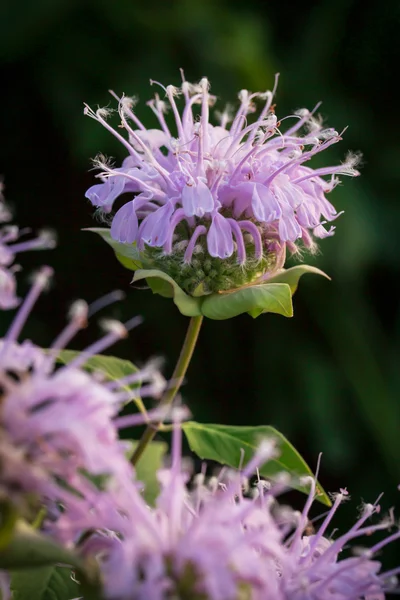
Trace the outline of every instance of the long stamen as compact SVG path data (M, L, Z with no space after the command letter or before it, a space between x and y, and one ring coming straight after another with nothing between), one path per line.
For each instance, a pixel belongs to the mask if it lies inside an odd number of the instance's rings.
M125 96L119 97L113 90L108 90L111 95L121 104L124 106L124 110L131 119L141 130L146 131L146 128L137 116L132 112L131 108L133 104L133 100Z
M14 244L9 244L8 249L15 253L23 252L34 249L51 249L55 247L56 243L55 236L51 232L43 231L37 238L23 242L19 242Z
M151 192L153 196L156 196L156 199L162 199L166 197L166 193L158 188L153 187L146 182L130 174L131 173L117 171L102 165L103 171L98 174L98 178L122 177L136 183L143 188L143 191L147 191Z
M264 181L264 185L269 185L276 176L297 164L301 164L311 158L311 157L327 148L329 146L338 141L338 139L331 139L316 146L311 150L302 154L300 157L296 157L283 164L282 166L278 168Z
M158 94L155 94L155 99L150 101L146 103L151 109L156 116L164 132L169 138L173 137L169 129L164 117L162 107L162 103L159 98Z
M184 262L188 264L191 260L193 253L197 240L201 235L206 235L207 231L206 227L204 225L200 225L198 226L197 226L190 240L185 252L184 257Z
M114 303L123 300L127 295L121 290L114 290L92 302L88 308L88 317L92 317L95 314L101 310Z
M291 135L300 129L315 113L319 108L321 106L322 102L318 102L315 106L311 112L307 110L305 112L304 116L291 128L286 132L286 135Z
M178 136L182 142L187 141L179 112L176 105L173 94L175 89L173 86L167 86L166 91L169 101L173 111L178 132Z
M142 322L142 317L135 317L123 325L118 321L110 321L112 320L103 321L103 326L111 331L103 337L101 339L90 345L83 351L79 355L79 356L69 363L66 368L80 368L87 360L90 357L101 352L113 344L118 340L127 337L128 331Z
M113 128L108 124L106 120L102 118L101 113L101 109L95 112L86 104L84 104L85 108L84 109L84 114L98 121L113 135L123 144L128 151L130 155L134 157L139 161L141 157L134 149L128 141Z
M10 343L16 341L32 309L38 298L47 285L54 270L47 266L41 269L39 273L35 276L34 283L19 310L5 338L6 343L5 343L1 352L3 356L3 358Z
M148 146L144 142L130 126L125 116L125 107L121 103L119 109L119 114L121 118L122 123L124 127L127 131L130 137L132 137L135 141L141 148L149 161L165 180L167 184L169 184L168 171L161 166L156 159Z
M60 333L53 342L49 350L48 358L45 362L45 369L51 366L56 358L60 350L66 347L70 340L76 335L79 330L83 329L87 326L88 310L88 306L86 302L82 300L77 300L72 306L70 310L70 322Z
M269 111L278 86L279 77L279 73L275 74L274 86L272 91L267 91L266 93L267 99L266 103L257 120L257 122L262 121ZM249 135L249 141L253 140L256 134L256 129Z
M202 107L201 122L202 134L204 146L204 151L208 153L209 147L209 135L208 131L209 117L209 97L208 88L209 84L207 79L203 78L200 83L202 90Z

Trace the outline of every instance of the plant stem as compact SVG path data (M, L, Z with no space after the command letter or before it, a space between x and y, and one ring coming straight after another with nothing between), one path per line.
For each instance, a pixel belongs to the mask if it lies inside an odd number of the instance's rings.
M193 354L201 327L203 316L191 317L191 318L184 342L172 376L172 384L164 393L160 401L159 408L170 405L173 401L181 386ZM134 453L131 460L132 464L136 465L148 445L152 440L162 424L161 421L157 423L149 424L144 432Z

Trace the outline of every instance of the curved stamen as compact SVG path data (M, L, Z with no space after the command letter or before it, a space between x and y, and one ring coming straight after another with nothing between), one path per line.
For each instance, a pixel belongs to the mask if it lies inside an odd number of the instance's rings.
M196 243L198 239L201 235L206 235L207 231L206 227L204 225L200 225L198 226L197 226L190 240L185 252L184 257L184 262L188 264L192 261L191 260Z

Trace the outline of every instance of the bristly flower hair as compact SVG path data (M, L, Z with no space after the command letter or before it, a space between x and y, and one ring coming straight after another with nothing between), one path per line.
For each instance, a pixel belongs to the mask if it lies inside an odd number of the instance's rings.
M316 155L341 140L341 134L331 128L324 128L314 111L302 110L291 116L297 121L284 132L280 127L287 118L279 120L272 103L276 90L278 78L272 91L253 93L243 89L239 94L240 106L233 117L227 109L220 116L219 124L211 125L209 111L215 100L209 91L209 82L205 77L196 85L187 82L182 75L181 88L160 85L166 100L161 100L158 94L148 104L158 121L158 128L147 129L133 110L134 102L124 96L118 99L118 112L126 137L106 121L109 111L85 109L85 113L99 122L121 142L128 154L120 167L115 168L102 161L99 177L102 181L86 191L86 196L94 206L110 214L117 198L126 192L134 195L112 217L111 236L120 243L135 244L142 253L145 268L159 268L175 279L183 289L191 293L201 277L207 292L220 291L248 283L283 266L286 248L295 253L299 240L306 248L315 249L316 239L332 236L335 226L325 227L340 215L326 197L339 182L338 175L357 176L358 155L351 155L341 164L313 169L305 164ZM264 103L257 118L249 119L260 101ZM165 116L168 108L173 115L174 131ZM183 108L178 110L177 99L183 97Z

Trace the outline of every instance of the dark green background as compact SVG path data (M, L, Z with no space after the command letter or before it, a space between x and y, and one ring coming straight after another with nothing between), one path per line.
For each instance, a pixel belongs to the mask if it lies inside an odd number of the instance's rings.
M84 198L85 189L94 182L89 160L99 151L122 159L124 152L100 126L82 115L82 103L105 105L111 101L107 89L139 95L138 115L149 126L156 124L144 102L155 92L148 84L149 78L179 84L179 67L183 67L190 82L206 74L221 102L233 102L239 89L263 90L272 86L275 71L282 73L276 101L278 117L323 99L321 111L327 123L340 131L349 124L344 141L328 150L320 160L333 165L350 149L364 152L362 178L344 181L331 198L344 215L338 220L336 236L321 242L321 254L308 260L331 274L333 282L305 277L295 298L295 318L264 316L254 321L246 315L226 322L206 322L183 395L198 420L240 424L272 424L286 434L312 465L323 451L321 481L330 491L347 485L355 501L343 513L353 516L361 498L372 501L384 490L383 506L399 505L396 488L400 480L400 377L399 362L400 316L398 303L399 257L399 138L398 81L400 4L396 1L365 3L360 0L308 1L300 3L215 0L138 1L128 0L45 0L2 3L0 17L1 89L1 171L5 176L6 196L16 209L19 224L35 227L50 226L59 233L59 246L55 251L21 257L25 274L45 260L56 268L55 286L40 302L25 332L46 346L61 327L69 301L81 296L91 301L115 287L128 290L127 300L107 311L120 319L142 313L146 322L114 351L137 362L158 354L166 357L165 374L170 375L187 323L171 303L148 292L129 288L130 274L117 263L103 241L80 229L93 225L89 203ZM95 324L75 342L78 348L98 334ZM5 329L10 314L0 316ZM22 278L21 292L27 289L27 280Z

